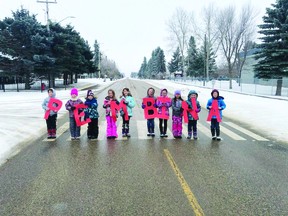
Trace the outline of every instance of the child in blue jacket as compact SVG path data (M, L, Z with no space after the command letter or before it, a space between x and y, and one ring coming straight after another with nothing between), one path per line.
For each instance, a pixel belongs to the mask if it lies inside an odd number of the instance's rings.
M85 118L90 118L91 122L88 123L88 128L87 133L88 139L97 139L99 131L98 122L99 115L97 109L98 105L97 100L94 96L94 93L91 91L93 90L88 90L86 100L84 104L88 107L84 109L85 114Z
M224 101L224 97L220 96L219 97L219 92L217 89L213 89L211 93L212 98L208 100L207 105L208 106L206 106L210 113L212 106L212 104L214 100L217 100L218 104L218 108L220 113L220 117L222 120L222 109L223 111L226 107L226 105ZM220 124L218 121L216 116L212 116L211 123L211 129L212 139L215 140L219 140L223 139L220 137Z

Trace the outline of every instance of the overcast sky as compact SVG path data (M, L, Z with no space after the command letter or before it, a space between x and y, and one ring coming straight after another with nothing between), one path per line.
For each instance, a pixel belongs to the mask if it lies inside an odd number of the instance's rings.
M178 7L183 8L189 12L193 12L195 17L201 18L201 11L204 6L212 3L220 8L233 4L239 9L241 5L251 2L245 0L242 1L228 0L215 1L211 0L132 0L83 0L79 1L65 0L56 0L58 4L49 4L50 14L50 20L57 22L63 20L60 24L65 25L70 23L92 47L96 39L99 42L101 51L105 53L109 58L115 61L120 71L128 75L133 71L138 72L145 55L149 59L153 50L159 46L164 50L166 57L166 62L170 61L169 44L167 40L168 32L166 23L172 16ZM45 22L45 12L46 4L37 3L37 0L0 0L0 19L13 16L11 12L19 9L21 5L32 13L37 15L37 19L44 24ZM265 8L269 7L277 0L253 0L251 3L254 8L259 11L259 17L256 22L261 22L261 18L265 13ZM70 18L64 19L69 16L73 16L76 18Z

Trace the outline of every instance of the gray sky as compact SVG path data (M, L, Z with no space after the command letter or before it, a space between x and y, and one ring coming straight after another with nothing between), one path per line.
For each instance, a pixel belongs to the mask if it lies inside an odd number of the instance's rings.
M230 5L235 5L238 9L244 4L250 3L245 0L234 1L236 0L223 0L219 1L209 0L148 0L94 0L96 1L88 0L57 0L57 4L50 4L50 20L57 22L63 20L60 24L65 25L70 23L93 48L95 38L100 44L100 49L111 59L115 61L120 71L128 75L133 71L138 72L145 55L149 59L153 50L159 46L164 50L166 57L166 61L169 62L171 56L169 44L167 40L168 32L166 23L174 14L177 7L181 7L188 11L193 13L195 17L201 18L201 9L211 3L220 8ZM32 13L37 15L37 19L44 24L45 22L45 4L37 3L37 0L0 0L0 19L13 16L11 12L19 9L21 5ZM254 8L259 11L259 16L257 23L262 21L261 18L265 13L265 8L269 7L277 0L253 0L251 3ZM73 16L76 18L70 18L64 19L69 16Z

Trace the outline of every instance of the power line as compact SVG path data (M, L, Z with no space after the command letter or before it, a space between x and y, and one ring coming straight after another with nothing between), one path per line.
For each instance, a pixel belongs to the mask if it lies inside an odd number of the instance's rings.
M49 4L54 3L55 4L58 2L56 0L52 1L47 1L49 0L43 1L37 0L37 3L45 3L46 5L46 14L47 28L48 33L50 31L49 24Z

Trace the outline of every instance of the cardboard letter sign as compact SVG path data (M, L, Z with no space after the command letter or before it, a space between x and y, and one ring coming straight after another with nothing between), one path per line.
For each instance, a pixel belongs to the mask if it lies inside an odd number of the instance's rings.
M50 98L48 105L48 107L49 109L45 112L44 119L48 119L50 113L50 109L51 110L55 112L57 112L61 109L62 105L62 101L54 98ZM55 104L56 104L56 106L52 106Z
M211 109L210 110L209 114L207 118L207 121L211 121L212 117L215 116L216 116L218 122L221 122L220 113L218 106L218 102L217 100L213 100Z

